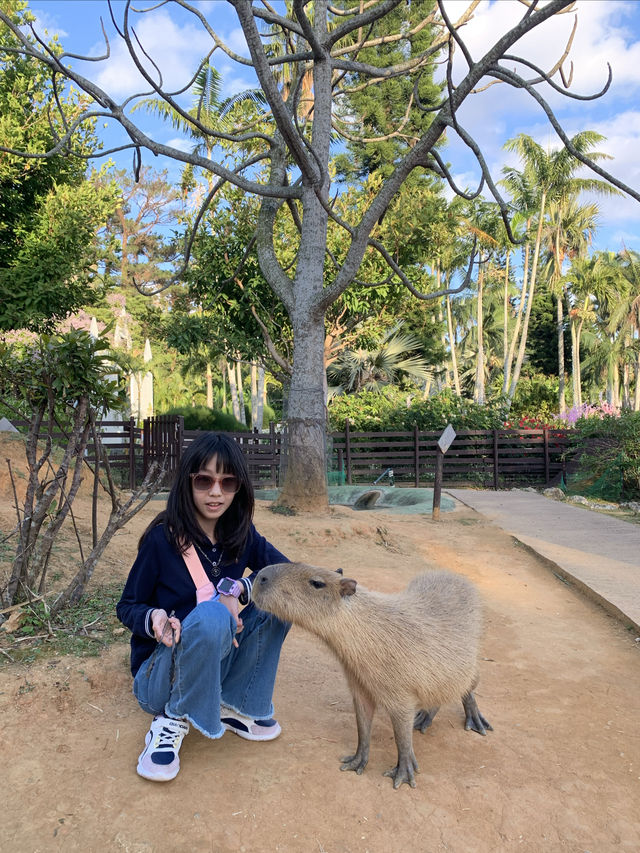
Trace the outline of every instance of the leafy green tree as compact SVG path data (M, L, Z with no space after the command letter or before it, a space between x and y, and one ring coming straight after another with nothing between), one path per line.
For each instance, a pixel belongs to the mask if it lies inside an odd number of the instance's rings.
M607 156L593 150L593 146L605 138L593 131L583 131L573 136L568 147L545 152L542 146L524 133L506 142L505 148L518 153L524 164L523 172L513 168L505 168L505 182L530 219L534 217L535 236L529 286L517 358L508 393L509 399L513 399L525 355L528 331L538 274L538 268L544 235L545 221L550 205L556 204L560 211L564 211L572 198L582 191L618 192L615 188L596 178L577 178L576 174L587 156L592 163ZM562 260L567 251L566 241L562 239L559 213L552 247L556 277L561 275ZM561 319L562 298L560 297L558 329L563 327ZM564 358L564 345L557 350ZM532 207L534 199L536 211Z
M57 156L22 158L5 153L0 159L0 331L14 328L51 329L56 321L91 300L91 284L94 280L99 254L95 233L117 206L118 190L101 172L86 180L86 160L81 156L94 150L98 144L90 122L80 131L72 157ZM15 34L2 23L0 27L0 147L36 154L56 146L56 134L64 134L64 126L58 117L50 117L48 102L52 95L52 83L44 68L20 55ZM14 25L23 26L33 19L24 3L12 2L5 13ZM86 107L86 99L69 93L60 100L70 122ZM61 53L55 40L50 47L53 55Z
M359 280L363 261L369 251L377 252L391 282L424 299L440 299L445 293L420 291L375 232L412 172L446 178L455 193L461 193L438 149L446 134L456 134L474 154L483 177L507 220L508 208L489 172L482 150L463 121L460 107L469 96L480 97L490 79L534 97L549 115L567 152L640 201L640 194L608 174L572 145L536 84L560 71L560 62L548 74L513 54L526 36L571 7L571 0L551 0L544 4L524 4L521 19L509 31L487 44L485 52L475 59L463 41L463 28L477 4L471 3L454 22L448 17L447 4L402 3L398 0L345 6L295 1L281 9L235 0L232 5L247 45L249 57L238 56L215 32L215 3L211 15L184 3L180 6L211 36L213 49L254 70L268 106L268 113L254 126L241 121L228 130L192 115L162 86L162 77L151 71L145 49L132 31L134 8L127 0L119 34L149 86L207 138L213 157L185 151L149 137L107 92L68 63L36 47L0 12L27 57L76 84L125 130L128 143L139 153L143 148L204 170L212 174L212 186L203 203L209 204L215 192L228 182L260 199L254 242L262 275L287 312L293 335L292 378L289 397L287 475L280 501L301 508L319 508L327 505L326 477L325 314ZM411 80L403 90L404 108L410 115L411 136L395 157L355 224L338 216L334 208L337 186L330 167L335 134L354 134L334 119L350 116L357 141L366 142L362 119L354 98L363 86L374 92L381 81ZM424 103L414 96L431 62L443 62L447 84L441 96ZM290 217L295 227L294 264L283 266L279 252L280 217ZM343 249L338 260L326 250L330 222L343 231ZM397 128L381 125L398 117L387 108L374 117L386 135ZM454 44L456 56L463 56L463 69L453 82ZM426 27L433 29L430 43L414 50ZM60 145L71 144L75 126L70 126ZM386 52L393 41L400 48L398 60ZM229 145L238 147L239 159L229 163ZM397 27L384 26L398 11ZM139 13L152 16L158 7L150 6ZM359 58L372 47L367 63Z
M105 338L93 338L85 331L73 330L63 335L45 335L12 345L0 344L0 402L17 416L26 416L29 423L25 444L28 472L26 495L20 512L18 506L18 541L9 578L0 593L3 604L11 607L19 595L24 600L47 592L47 571L57 535L68 517L73 520L72 505L80 487L85 469L85 454L89 441L93 441L96 453L94 502L97 495L100 462L104 466L111 503L110 518L100 535L97 526L95 504L92 545L86 556L79 540L78 569L50 607L51 614L81 598L99 560L114 533L128 522L159 488L161 481L156 470L150 471L143 485L123 504L111 477L107 455L103 454L96 424L105 410L123 405L123 391L114 375L114 357ZM54 445L53 433L62 434L59 446ZM9 472L15 488L14 472Z
M105 284L110 287L119 286L130 292L134 287L143 292L155 293L161 289L165 283L171 283L175 272L177 253L173 234L178 228L181 216L181 192L169 182L167 170L157 171L144 167L140 171L137 181L127 170L114 170L109 177L119 185L121 195L118 206L101 233L102 242L110 251L104 273Z

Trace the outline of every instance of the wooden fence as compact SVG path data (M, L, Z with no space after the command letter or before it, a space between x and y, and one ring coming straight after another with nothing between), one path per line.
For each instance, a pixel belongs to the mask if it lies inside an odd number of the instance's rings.
M132 489L142 481L144 473L142 450L142 438L143 430L137 426L134 418L124 421L101 421L99 425L102 443L108 454L110 465L112 469L120 474L118 481L123 487ZM88 444L85 459L90 464L95 463L95 447L91 439ZM13 420L12 424L21 432L25 433L30 425L27 421ZM54 442L65 442L66 436L60 431L55 431L52 436Z
M558 481L565 468L565 459L570 441L568 431L545 428L538 430L460 430L444 457L444 481L451 483L470 483L496 489L502 485L525 484L548 484ZM346 421L344 432L330 433L328 445L329 482L352 484L388 483L391 475L395 482L418 487L433 482L437 441L442 432L421 432L417 428L410 432L354 432ZM120 471L119 481L124 487L133 488L139 485L154 460L164 461L168 469L167 485L172 481L183 451L201 432L184 430L184 419L179 416L159 416L145 420L141 430L133 421L103 421L100 426L112 469ZM285 437L271 425L267 432L228 433L240 444L245 456L255 488L273 488L280 485L281 456L285 451ZM91 444L87 450L87 461L92 462L96 455ZM22 430L26 429L27 423L16 422L15 426Z
M569 437L566 431L546 428L538 430L459 430L444 458L443 475L445 482L467 482L497 488L508 483L520 482L548 484L559 479L564 469L564 458L569 445ZM359 482L372 482L377 478L392 475L394 481L411 482L415 487L433 480L434 474L437 442L442 432L421 432L416 428L412 432L352 432L347 421L344 432L331 434L336 469L343 472L343 479L348 484Z

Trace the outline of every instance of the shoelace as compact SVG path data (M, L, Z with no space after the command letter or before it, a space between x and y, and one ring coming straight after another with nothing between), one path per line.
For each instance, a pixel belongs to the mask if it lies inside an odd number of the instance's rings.
M154 749L168 749L175 750L175 746L181 740L182 733L178 731L174 731L166 727L163 727L160 732L156 733L153 745Z

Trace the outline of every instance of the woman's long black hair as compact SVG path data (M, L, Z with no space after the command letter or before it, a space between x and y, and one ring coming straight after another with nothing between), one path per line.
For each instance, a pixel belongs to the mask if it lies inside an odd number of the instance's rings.
M225 434L205 432L189 445L181 458L177 472L168 496L166 509L155 518L144 532L140 540L140 545L151 528L164 523L171 543L178 551L183 552L190 544L197 544L204 548L210 547L211 543L197 521L192 494L191 474L201 471L215 455L218 472L235 475L238 479L240 487L229 507L216 522L215 535L217 543L223 547L226 559L235 559L242 551L246 543L253 517L254 507L254 493L245 458L237 442Z

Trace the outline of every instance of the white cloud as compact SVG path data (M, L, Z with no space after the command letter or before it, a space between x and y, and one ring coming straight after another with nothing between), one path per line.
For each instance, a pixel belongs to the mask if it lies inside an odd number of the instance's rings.
M165 90L176 91L188 84L200 61L211 48L211 40L205 30L191 23L181 24L173 18L164 10L157 10L153 13L135 17L133 24L136 37L133 41L140 63L155 82L159 82L159 75L153 63L159 68ZM92 77L98 85L114 97L125 97L135 92L147 91L149 87L132 60L123 40L114 34L111 38L111 57L101 65L100 71ZM92 48L92 55L102 54L105 46L101 43Z
M551 91L548 86L540 87L541 94L548 100L569 137L587 128L597 131L607 138L598 148L615 158L601 162L601 166L634 189L640 189L640 113L635 106L640 101L640 3L613 0L577 0L578 25L571 53L574 65L574 76L570 91L582 94L592 94L600 89L606 79L606 62L611 61L614 77L612 87L602 98L592 101L576 101ZM527 94L500 83L466 100L458 114L461 123L479 144L495 178L499 179L504 164L519 166L516 156L503 150L504 141L525 132L547 149L558 148L559 139L539 105ZM514 0L480 4L473 20L461 33L474 58L479 58L496 39L522 17L525 8ZM529 59L539 67L549 70L561 55L574 22L574 14L549 20L512 51ZM613 199L599 198L602 239L619 249L623 236L627 245L638 244L639 238L633 236L633 228L640 225L640 203L627 196ZM479 173L467 148L449 132L450 143L443 154L471 186L470 175ZM452 19L468 4L460 0L446 0ZM458 50L456 80L464 69L462 54Z
M629 0L578 0L576 6L578 23L569 58L565 60L564 67L567 74L573 60L574 77L571 90L584 94L590 94L600 89L606 80L608 62L612 64L616 85L632 83L640 86L640 40L627 24L638 11L636 3ZM479 59L496 40L521 20L526 8L514 0L484 0L476 10L472 19L460 32L474 59ZM563 54L576 18L573 13L564 13L549 19L523 38L509 51L529 60L544 70L550 70ZM467 0L447 0L446 8L453 19L467 6ZM458 76L467 68L459 49L456 64Z
M184 152L189 152L193 150L194 144L194 140L183 137L175 137L167 140L166 144L169 146L177 149Z
M68 34L66 30L61 27L59 20L55 13L52 13L51 9L33 8L29 10L34 14L36 19L34 26L37 33L42 37L49 39L57 35L60 40L63 40Z

